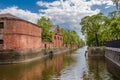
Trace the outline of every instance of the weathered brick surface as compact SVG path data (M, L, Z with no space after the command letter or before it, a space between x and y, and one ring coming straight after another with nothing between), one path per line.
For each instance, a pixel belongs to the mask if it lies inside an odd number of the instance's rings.
M18 18L10 14L2 14L4 15L0 15L0 22L3 22L4 24L4 28L2 29L0 29L0 39L3 39L3 44L0 44L0 64L7 63L15 63L24 62L26 60L31 59L37 57L45 57L46 50L47 50L49 56L49 51L53 50L52 51L55 53L59 52L64 51L64 49L58 50L55 48L55 50L54 50L50 48L57 47L62 47L63 45L63 38L61 33L60 30L59 26L56 27L54 31L55 34L51 37L53 37L53 42L42 42L41 37L41 28L38 26L34 24L24 20ZM46 49L45 48L44 50L45 46L46 44ZM49 48L50 50L48 50ZM66 49L65 51L67 51Z
M54 31L53 39L53 43L54 47L62 47L63 45L63 37L61 32L59 26L57 26Z
M4 44L3 49L31 49L40 48L42 47L41 36L41 28L37 27L37 26L32 24L28 22L17 20L8 20L4 21L4 32L3 36Z
M53 47L53 42L43 42L43 47L44 49L46 44L46 48L53 48L54 46Z
M30 49L41 48L45 48L45 44L48 45L46 46L51 48L56 47L62 47L63 45L63 37L60 31L59 26L56 27L54 31L55 34L53 36L53 43L49 43L49 42L46 43L42 42L41 37L41 28L40 28L37 26L29 22L23 20L9 19L0 19L0 22L4 22L4 26L3 35L4 45L1 47L0 48L3 49L9 50L10 49Z

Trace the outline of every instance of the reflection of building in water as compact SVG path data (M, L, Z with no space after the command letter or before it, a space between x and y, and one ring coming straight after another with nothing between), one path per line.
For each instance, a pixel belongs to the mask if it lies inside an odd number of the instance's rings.
M57 56L51 60L46 60L44 63L38 64L35 66L27 70L22 73L21 80L50 80L48 79L52 76L49 76L53 74L59 75L60 73L61 68L62 70L63 64L63 56Z
M55 57L51 60L47 59L49 60L44 61L44 60L32 62L30 63L21 64L11 65L13 66L9 65L11 66L7 65L2 65L4 66L0 68L0 72L4 72L2 73L0 73L0 80L4 80L2 79L9 80L49 80L46 78L50 78L50 75L56 74L56 76L59 76L60 74L60 72L63 67L63 59L64 61L63 55L59 55Z

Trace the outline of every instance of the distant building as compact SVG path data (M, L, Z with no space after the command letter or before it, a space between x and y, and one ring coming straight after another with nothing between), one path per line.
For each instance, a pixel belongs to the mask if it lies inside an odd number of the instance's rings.
M53 46L56 47L62 47L63 45L63 38L62 34L60 30L60 28L57 24L57 26L55 26L50 30L54 33L52 37L53 41Z
M42 47L41 34L41 30L40 26L37 25L32 23L19 18L10 14L0 14L0 49L3 50L27 50L40 49Z

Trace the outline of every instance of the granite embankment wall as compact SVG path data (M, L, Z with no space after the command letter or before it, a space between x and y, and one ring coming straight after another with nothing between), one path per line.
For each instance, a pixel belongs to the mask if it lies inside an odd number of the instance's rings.
M105 53L106 61L108 68L109 72L113 74L112 75L117 79L114 80L120 80L120 39L118 40L114 40L106 42L106 49Z
M114 75L112 76L116 79L114 80L120 80L120 65L117 65L114 61L113 63L110 59L106 58L107 68L110 73Z
M17 50L9 50L0 52L0 64L7 64L14 63L29 62L35 60L44 58L45 57L49 57L51 52L54 53L51 55L56 55L62 53L68 52L72 50L73 50L75 49L63 48L56 48L52 49L45 49L39 50L41 49L36 50L38 49L34 50L19 50L21 51Z

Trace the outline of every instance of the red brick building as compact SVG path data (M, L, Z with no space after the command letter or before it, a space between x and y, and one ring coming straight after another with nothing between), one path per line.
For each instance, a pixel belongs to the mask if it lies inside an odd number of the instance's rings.
M62 47L63 45L63 38L62 34L60 30L60 27L58 25L55 27L53 27L52 32L53 30L54 34L52 38L53 38L53 46L56 47Z
M0 14L0 64L13 63L18 63L26 61L31 61L30 59L34 60L35 57L35 60L37 56L37 59L45 55L44 53L47 51L43 50L42 49L46 47L47 48L59 48L63 46L63 37L60 30L59 26L55 27L53 31L54 33L52 37L53 41L54 42L42 42L41 35L41 27L37 25L27 21L19 18L13 15L9 14Z
M35 60L33 59L37 57L37 59L44 56L45 54L43 53L47 52L42 48L45 48L46 45L46 48L62 47L63 45L63 38L61 33L60 30L59 26L55 27L53 31L54 33L53 38L52 36L53 42L42 42L41 35L41 27L37 25L27 21L19 18L10 14L0 14L0 64L9 63L17 63L26 61L30 61L30 59Z
M3 50L24 50L31 49L35 50L33 49L38 49L45 48L45 44L47 48L62 47L63 45L63 37L59 26L56 26L51 29L52 32L54 33L52 37L53 41L54 42L42 42L41 37L41 27L37 25L27 21L19 18L10 14L0 14L0 49Z
M42 47L41 34L41 28L38 26L34 24L19 18L10 14L0 14L0 49L7 50L17 50L32 49L37 49Z
M52 42L42 42L43 44L43 48L58 48L63 47L63 38L62 34L60 30L60 28L57 24L57 26L51 27L53 28L49 31L53 32L52 38Z

